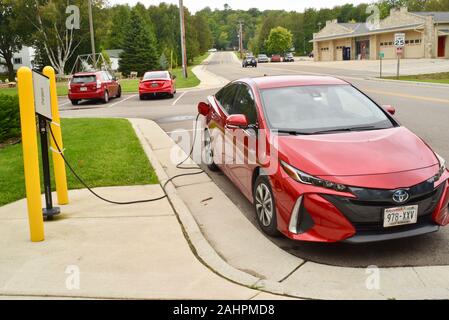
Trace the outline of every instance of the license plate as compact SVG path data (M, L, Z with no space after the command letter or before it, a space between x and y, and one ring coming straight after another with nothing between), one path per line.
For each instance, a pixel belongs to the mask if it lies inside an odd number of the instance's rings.
M414 205L412 206L408 206L400 207L385 209L384 214L384 226L385 228L402 225L413 224L417 222L418 214L418 205Z
M80 91L83 92L87 91L87 87L80 87Z

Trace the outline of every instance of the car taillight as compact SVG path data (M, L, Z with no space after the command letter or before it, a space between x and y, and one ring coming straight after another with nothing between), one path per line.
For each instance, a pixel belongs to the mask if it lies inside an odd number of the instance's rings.
M96 84L96 88L99 89L102 87L102 84L100 80L97 80Z

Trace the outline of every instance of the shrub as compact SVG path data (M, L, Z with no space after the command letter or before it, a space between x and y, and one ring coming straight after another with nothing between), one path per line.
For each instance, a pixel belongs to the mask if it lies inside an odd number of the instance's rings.
M21 132L20 129L20 123L19 102L17 96L12 96L8 95L0 94L0 143L1 143L8 139L19 137Z

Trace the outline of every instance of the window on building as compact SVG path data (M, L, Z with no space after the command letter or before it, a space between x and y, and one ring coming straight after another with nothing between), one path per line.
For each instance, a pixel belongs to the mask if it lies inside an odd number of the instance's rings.
M13 61L14 64L22 64L22 58L14 58Z

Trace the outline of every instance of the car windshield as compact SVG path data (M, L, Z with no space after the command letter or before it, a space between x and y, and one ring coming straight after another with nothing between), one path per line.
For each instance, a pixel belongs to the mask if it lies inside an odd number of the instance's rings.
M264 58L268 57L264 54L261 54L257 56L260 58Z
M83 75L81 76L74 76L72 80L71 81L72 84L82 84L96 82L96 76L94 75Z
M169 79L169 73L167 72L149 72L144 74L143 80L160 79Z
M391 128L395 125L377 105L351 85L328 85L326 86L302 86L277 88L261 90L261 94L265 113L271 129L288 132L294 134L314 134L329 133L341 131L355 131Z

